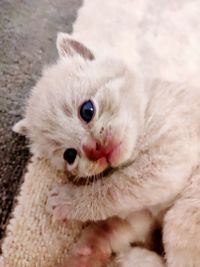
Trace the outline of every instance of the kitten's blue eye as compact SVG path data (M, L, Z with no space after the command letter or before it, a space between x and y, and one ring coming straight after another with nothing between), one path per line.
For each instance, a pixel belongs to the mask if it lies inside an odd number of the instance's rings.
M80 117L87 123L89 123L92 119L95 113L95 108L93 102L90 100L89 100L85 102L81 105L80 109L79 113L80 111Z
M66 149L63 155L64 160L66 160L68 164L73 164L76 158L77 154L77 150L73 148L69 148L67 149Z

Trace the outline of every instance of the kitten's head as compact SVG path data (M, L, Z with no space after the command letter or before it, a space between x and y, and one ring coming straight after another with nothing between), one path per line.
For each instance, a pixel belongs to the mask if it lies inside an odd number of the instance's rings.
M144 111L144 106L142 94L139 82L134 73L130 72L124 63L117 59L111 58L96 58L91 51L82 44L72 39L67 34L59 33L57 41L57 46L60 57L56 64L45 69L41 78L33 89L27 105L25 118L16 124L13 129L17 132L28 136L31 142L31 148L33 153L38 156L48 158L57 169L64 169L78 177L83 177L92 176L101 173L106 169L110 167L116 167L129 161L133 153Z

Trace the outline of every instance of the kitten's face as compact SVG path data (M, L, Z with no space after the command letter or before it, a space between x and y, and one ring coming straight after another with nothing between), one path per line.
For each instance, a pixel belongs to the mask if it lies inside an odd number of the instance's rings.
M92 53L80 44L82 50L77 52L77 43L73 51L74 55L72 57L70 48L65 46L69 45L65 38L65 43L60 46L60 53L61 57L57 64L45 70L42 77L33 90L27 106L26 118L22 122L21 129L26 131L31 141L33 153L40 156L49 158L54 166L58 169L63 169L78 177L84 177L96 175L102 172L109 167L115 167L127 162L131 159L139 129L140 117L142 110L140 103L140 97L135 79L121 62L112 59L106 60L94 59ZM82 54L86 52L92 54ZM62 49L66 50L64 54Z

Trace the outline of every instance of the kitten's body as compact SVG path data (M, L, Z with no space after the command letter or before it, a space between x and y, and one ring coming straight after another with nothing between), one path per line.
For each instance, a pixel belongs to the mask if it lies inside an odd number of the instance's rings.
M147 106L145 116L145 123L135 148L133 158L134 162L129 166L113 173L110 177L98 181L94 184L86 186L75 187L67 186L61 186L56 193L55 190L49 203L55 210L53 211L58 217L82 220L100 220L116 215L125 218L133 212L140 210L147 209L152 212L156 221L160 222L163 228L163 238L168 266L173 267L181 266L186 267L199 266L200 262L198 240L200 239L198 222L200 218L200 193L199 189L200 177L198 168L200 157L200 127L199 123L200 119L200 89L178 84L174 84L156 81L151 86L151 92ZM132 266L131 257L130 255L130 262L124 261L121 266ZM157 258L148 266L160 266ZM133 240L139 235L130 231L130 235ZM142 267L146 265L142 263L142 259L140 259ZM127 237L127 242L131 241ZM120 243L120 237L117 242Z
M45 71L40 81L35 87L28 103L25 120L15 126L15 130L26 133L32 142L32 150L35 155L48 158L56 168L76 177L85 177L99 174L108 167L115 168L113 173L88 185L78 187L74 185L62 186L53 191L49 204L58 217L81 220L102 220L115 215L125 218L133 212L148 209L158 219L164 216L163 226L164 240L167 263L169 267L196 267L200 265L200 248L196 243L200 240L198 225L200 217L198 185L200 181L198 166L200 158L200 89L190 85L197 84L198 76L200 53L196 48L200 31L194 34L190 31L194 22L199 21L198 10L192 9L200 5L195 1L177 1L177 3L156 0L152 1L125 1L122 5L114 1L91 1L87 0L75 25L73 37L85 42L88 47L72 39L67 35L59 34L57 45L61 59L56 64ZM92 99L96 109L95 117L86 125L80 118L80 107L87 99ZM78 150L75 162L70 165L63 160L63 154L68 147ZM145 11L158 8L158 24L154 17L144 16ZM97 155L99 144L102 157L95 161L83 148L87 146L92 154ZM150 81L151 77L173 81L186 82L189 78L190 84L171 83L158 80ZM114 149L104 156L109 145L114 143ZM194 56L183 52L193 47ZM132 259L130 255L130 263L122 261L121 266L130 266ZM98 10L94 21L90 21L94 10ZM194 223L189 232L190 222Z

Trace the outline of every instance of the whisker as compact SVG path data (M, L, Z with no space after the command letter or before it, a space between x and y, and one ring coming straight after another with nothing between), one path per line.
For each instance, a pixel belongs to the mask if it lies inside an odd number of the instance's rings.
M81 178L77 175L76 175L73 180L75 183L79 181L80 179Z
M90 177L92 176L87 176L86 185L88 186L90 183Z
M94 197L95 199L94 193L95 195L94 188L94 181L92 184L92 202L91 200L92 208L91 206L92 214L92 219L94 219ZM94 179L96 179L96 175L94 175Z
M104 178L111 175L111 174L117 170L123 169L124 168L132 164L132 162L127 162L127 163L119 168L114 168L110 167L106 169L102 172L98 174L96 174L89 176L90 175L84 176L86 177L75 175L77 176L71 176L70 178L71 182L77 185L83 185L87 186L93 183L97 183L100 179L101 182L103 182L103 178ZM97 170L98 169L91 166L90 165L89 172L90 173L96 173Z

